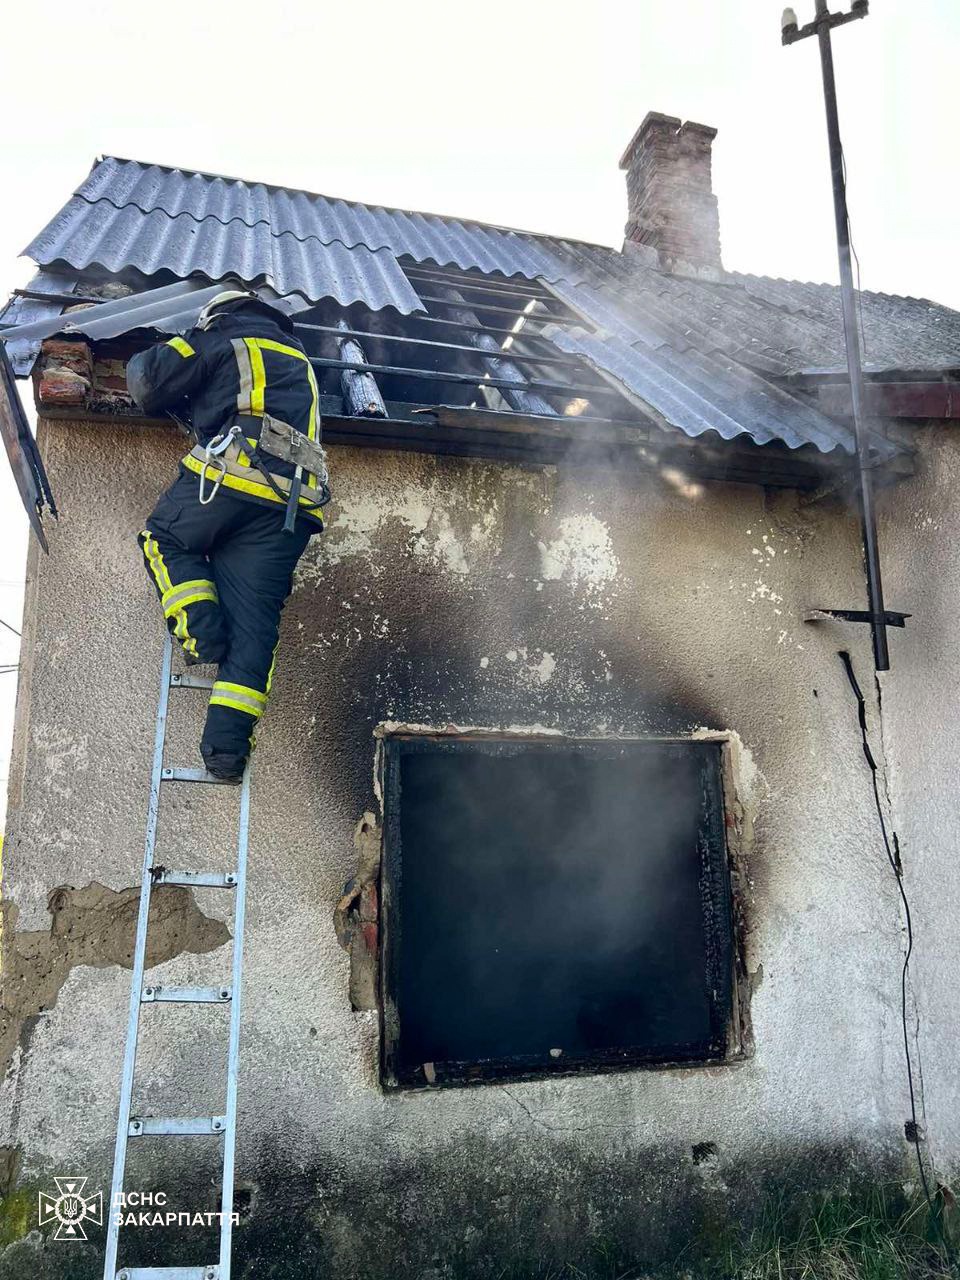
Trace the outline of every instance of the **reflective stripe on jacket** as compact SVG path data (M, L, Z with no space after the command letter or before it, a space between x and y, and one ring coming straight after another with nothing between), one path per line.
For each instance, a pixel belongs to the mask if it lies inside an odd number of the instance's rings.
M268 413L318 441L320 436L319 392L313 369L287 318L272 308L257 303L222 313L207 330L196 329L133 356L127 367L127 386L143 411L152 416L168 410L188 416L201 447L215 437L239 414L259 416ZM260 501L280 501L255 470L247 483L244 478L227 475L224 484ZM263 458L272 475L290 477L295 473L293 464L265 454ZM303 482L309 489L316 485L316 476L303 474ZM190 454L183 462L190 470L199 470Z
M271 465L271 474L280 493L276 493L263 476L258 467L252 466L233 444L219 459L209 463L202 447L198 445L182 459L182 467L200 476L206 471L206 489L218 483L256 501L273 505L284 505L289 495L291 481L287 475L277 474ZM300 514L323 528L323 514L319 504L323 498L322 490L308 485L305 472L299 498ZM221 465L227 469L221 473Z

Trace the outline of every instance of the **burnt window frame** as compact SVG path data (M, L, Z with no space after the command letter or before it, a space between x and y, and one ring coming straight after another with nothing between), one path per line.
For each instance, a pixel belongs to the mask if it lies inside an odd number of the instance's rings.
M741 883L739 825L732 816L738 811L731 742L725 735L638 737L607 739L483 731L466 734L430 729L393 729L378 731L377 774L383 808L382 853L380 872L379 988L379 1080L386 1092L483 1084L574 1075L591 1075L630 1070L709 1069L739 1062L753 1054L753 1043L749 1012L749 988L744 957L743 909L739 889ZM721 910L726 918L725 983L730 1003L716 1023L716 1040L709 1055L655 1055L642 1051L606 1050L554 1060L517 1056L472 1062L429 1064L429 1074L402 1068L399 1055L400 1025L394 995L398 988L401 927L397 889L402 877L400 762L404 752L423 750L463 750L481 744L520 751L534 745L601 754L650 745L717 753L717 804L705 810L708 849L703 850L708 889L701 880L700 902L705 916Z

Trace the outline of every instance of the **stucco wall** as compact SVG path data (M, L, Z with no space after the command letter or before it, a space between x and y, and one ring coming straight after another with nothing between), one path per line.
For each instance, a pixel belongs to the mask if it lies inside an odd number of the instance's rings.
M954 425L920 431L921 467L918 475L886 497L880 531L885 558L889 606L914 614L892 648L892 672L881 677L883 734L894 819L906 868L906 884L915 925L912 1027L919 1027L927 1131L934 1148L956 1167L960 1162L960 1069L957 1065L958 994L952 975L960 971L960 645L957 629L960 593L960 440Z
M259 735L254 786L237 1177L255 1188L253 1211L239 1238L240 1257L274 1261L272 1276L300 1275L305 1258L333 1276L417 1275L458 1261L473 1276L524 1257L584 1260L607 1239L656 1255L730 1202L747 1204L761 1187L849 1166L909 1167L902 1123L908 1114L899 1011L900 915L896 887L885 863L839 646L853 651L878 732L867 629L801 623L809 605L860 605L863 594L856 520L840 508L745 486L690 486L681 481L332 448L336 497L327 534L312 541L286 611L273 698ZM376 1015L350 1012L347 956L336 944L330 913L356 861L351 832L363 811L373 808L373 728L382 721L547 728L573 734L629 735L719 731L732 735L744 827L746 940L755 1054L741 1064L384 1096L376 1085ZM46 559L33 554L4 875L7 939L49 968L45 1008L18 1025L2 1093L2 1129L22 1153L21 1186L66 1170L108 1185L129 977L114 953L134 910L130 897L56 900L66 938L50 958L48 894L57 886L129 888L139 883L162 628L133 540L181 447L172 432L67 423L42 425L41 443L62 513ZM954 1059L957 881L951 706L959 677L951 604L960 589L948 524L956 523L957 447L946 434L929 443L922 477L885 499L889 602L921 615L893 644L894 675L883 686L889 780L922 942L917 959L926 1088L937 1158L946 1167L960 1155ZM219 1051L208 1030L219 1014L175 1007L145 1010L139 1096L146 1111L199 1115L219 1106ZM160 819L171 865L229 867L235 797L218 789L171 789ZM150 971L156 981L217 981L230 963L217 926L185 902L171 904L165 955L192 948ZM167 1185L179 1208L212 1193L184 1173L202 1147L144 1143L131 1162L130 1184ZM170 760L194 765L202 694L175 693ZM211 893L196 898L206 917L222 918L228 904ZM716 1156L695 1164L693 1144L716 1143Z

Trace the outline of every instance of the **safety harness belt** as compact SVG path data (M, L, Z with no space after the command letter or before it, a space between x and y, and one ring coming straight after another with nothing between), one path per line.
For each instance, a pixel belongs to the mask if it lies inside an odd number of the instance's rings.
M269 415L237 415L229 426L205 446L196 445L189 455L203 464L200 473L200 503L206 505L213 500L225 476L229 474L239 479L248 479L251 467L255 467L278 500L286 506L285 531L292 533L297 513L303 511L314 514L330 500L325 453L321 446L291 425ZM296 464L295 477L275 476L266 465L262 453ZM303 471L316 478L316 485L302 484ZM208 471L211 467L215 473L213 488L207 493Z

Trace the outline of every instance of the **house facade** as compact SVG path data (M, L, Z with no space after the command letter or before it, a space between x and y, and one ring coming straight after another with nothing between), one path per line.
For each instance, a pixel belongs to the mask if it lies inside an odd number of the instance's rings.
M837 290L723 272L709 171L714 130L651 114L624 154L630 210L622 251L105 157L30 248L39 275L7 310L9 357L36 394L39 448L59 514L31 549L4 863L1 1277L100 1275L102 1230L68 1247L37 1231L36 1195L65 1173L109 1188L163 630L134 538L186 447L174 423L142 421L125 391L123 364L135 349L188 329L213 285L239 280L291 312L318 370L333 487L325 532L310 542L284 615L276 677L255 749L238 1124L237 1276L499 1276L552 1265L654 1264L711 1239L781 1190L894 1181L921 1195L918 1157L933 1195L960 1167L960 1116L952 1029L960 1013L954 693L960 681L952 602L958 597L960 315L923 300L862 295L883 572L889 607L912 615L890 634L892 671L874 679L869 628L822 612L866 607ZM144 1015L137 1079L138 1115L196 1115L221 1105L225 1021L176 1004ZM229 963L230 903L209 890L157 888L148 971L154 984L216 983ZM236 833L236 796L216 787L165 794L157 846L168 865L225 868ZM132 1148L127 1183L187 1213L214 1209L218 1146L185 1137ZM124 1230L120 1258L192 1264L208 1256L211 1231ZM169 761L194 766L203 696L185 688L171 698ZM897 845L915 935L905 1002L900 1004L906 923L877 808ZM849 652L864 698L877 800L840 651Z

